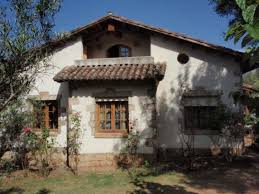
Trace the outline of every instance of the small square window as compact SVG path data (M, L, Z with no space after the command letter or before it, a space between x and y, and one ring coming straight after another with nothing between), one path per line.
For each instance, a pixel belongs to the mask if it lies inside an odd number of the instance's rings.
M51 129L57 129L58 127L58 102L55 100L48 100L44 101L38 101L39 107L37 106L34 107L35 117L34 127L40 129L38 128L43 128L43 127Z

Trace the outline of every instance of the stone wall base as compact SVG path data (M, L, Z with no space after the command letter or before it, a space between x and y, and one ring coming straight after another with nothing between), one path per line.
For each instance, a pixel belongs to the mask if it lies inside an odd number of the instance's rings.
M81 171L97 171L110 170L114 170L120 168L127 168L132 165L133 161L135 163L134 164L138 165L142 164L145 160L152 161L154 157L152 154L139 154L136 156L128 156L124 154L123 154L101 153L103 154L81 154L79 157L78 170Z

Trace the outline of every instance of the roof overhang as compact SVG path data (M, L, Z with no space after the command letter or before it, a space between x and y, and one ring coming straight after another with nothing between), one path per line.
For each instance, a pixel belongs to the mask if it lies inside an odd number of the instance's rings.
M76 65L68 66L64 68L59 72L55 75L53 79L58 82L63 82L86 81L92 81L96 80L100 81L100 80L104 81L121 80L134 80L138 81L151 80L155 80L159 81L163 79L165 73L166 67L166 63L147 63L135 64L119 63L117 64L113 64L91 65Z
M108 15L106 16L101 18L87 25L78 28L74 30L73 30L62 38L61 38L57 40L51 41L44 45L43 44L44 47L53 46L53 47L61 45L72 39L74 39L83 34L85 35L89 34L94 33L102 28L103 25L106 26L109 24L121 24L125 26L126 25L137 28L138 29L142 31L140 32L145 32L155 34L165 35L165 36L186 42L190 43L218 52L224 53L238 58L242 58L243 56L243 52L236 51L228 48L213 44L197 39L178 33L169 31L161 28L154 27L150 25L147 25L137 21L132 20L119 16L112 15Z

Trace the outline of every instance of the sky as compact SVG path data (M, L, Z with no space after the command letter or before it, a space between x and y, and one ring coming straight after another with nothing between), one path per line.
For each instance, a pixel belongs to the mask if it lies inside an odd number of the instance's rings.
M99 18L105 16L110 10L114 15L118 15L157 27L160 27L171 31L180 33L212 43L237 50L241 50L240 45L234 45L232 41L224 42L224 33L228 26L228 19L219 16L214 12L213 7L209 2L209 0L63 0L62 7L59 13L57 14L55 19L56 25L54 30L57 32L66 32L87 24L98 19Z

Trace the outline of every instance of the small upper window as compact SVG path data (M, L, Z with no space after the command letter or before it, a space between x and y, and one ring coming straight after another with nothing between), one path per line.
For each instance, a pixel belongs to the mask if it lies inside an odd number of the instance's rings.
M131 55L131 50L128 46L122 45L115 45L111 47L110 47L107 52L107 57L111 58L116 57L130 57Z
M189 56L184 53L180 53L177 58L177 59L179 63L184 64L188 63L189 59Z

